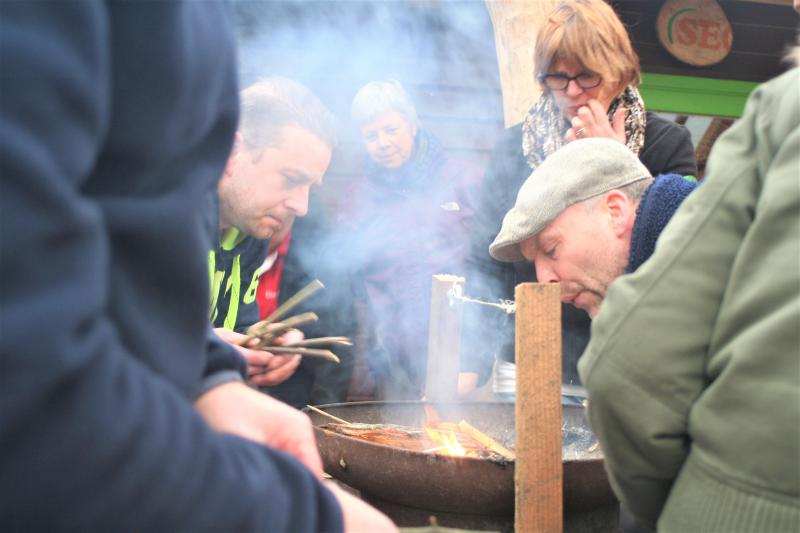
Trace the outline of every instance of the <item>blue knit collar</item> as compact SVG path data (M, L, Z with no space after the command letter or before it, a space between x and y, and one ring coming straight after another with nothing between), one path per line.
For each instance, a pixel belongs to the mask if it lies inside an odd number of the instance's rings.
M638 208L631 239L630 253L626 273L634 272L651 256L655 248L657 239L684 199L697 187L697 183L690 177L684 177L677 174L664 174L656 177L645 193Z

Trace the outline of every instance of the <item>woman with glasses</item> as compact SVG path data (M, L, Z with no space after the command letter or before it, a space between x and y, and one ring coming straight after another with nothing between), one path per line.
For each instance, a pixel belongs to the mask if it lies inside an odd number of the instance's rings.
M515 284L536 279L530 264L509 265L492 261L487 248L499 230L503 215L510 209L523 182L544 159L572 140L590 137L608 137L624 144L637 155L653 176L670 173L696 175L696 163L689 131L646 110L636 87L640 83L639 62L625 28L611 7L604 0L564 0L555 7L538 33L535 50L535 76L543 90L542 96L532 107L521 125L508 129L496 147L487 170L473 225L471 249L467 264L467 289L472 295L492 300L513 298ZM495 393L514 393L513 367L506 362L514 359L514 317L485 306L468 306L464 309L461 391L467 391L487 378L496 357L495 376L509 376L495 381ZM590 321L585 313L570 306L562 308L563 380L565 384L579 385L576 364L588 341Z
M535 168L545 158L571 140L588 137L608 137L627 145L654 175L669 173L694 175L696 166L692 144L687 130L644 110L644 104L636 88L640 82L639 61L624 27L610 6L604 0L569 0L556 6L537 36L535 51L535 76L543 90L543 95L527 114L522 129L523 151L531 168Z

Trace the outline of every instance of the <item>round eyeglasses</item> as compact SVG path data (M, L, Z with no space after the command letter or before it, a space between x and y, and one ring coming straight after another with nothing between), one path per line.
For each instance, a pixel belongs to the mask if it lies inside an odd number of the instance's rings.
M565 90L568 86L570 81L574 81L582 89L590 89L598 86L602 82L602 77L598 74L587 72L583 72L573 76L568 76L562 73L540 75L539 79L548 89L555 90Z

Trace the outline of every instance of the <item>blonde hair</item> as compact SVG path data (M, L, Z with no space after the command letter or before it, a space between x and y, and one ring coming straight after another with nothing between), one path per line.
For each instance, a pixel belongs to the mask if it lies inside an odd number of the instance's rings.
M640 82L639 59L632 46L626 29L610 5L602 0L564 0L555 7L537 34L534 56L536 80L546 74L553 65L561 63L590 71L601 75L604 81L620 84L620 88L630 84L637 86ZM547 91L546 87L542 85L543 90Z
M305 129L315 135L333 150L336 144L335 121L332 114L312 91L299 82L283 77L271 77L262 79L243 90L240 96L240 104L241 108L239 130L242 134L244 145L251 149L259 149L280 144L285 126L295 125Z

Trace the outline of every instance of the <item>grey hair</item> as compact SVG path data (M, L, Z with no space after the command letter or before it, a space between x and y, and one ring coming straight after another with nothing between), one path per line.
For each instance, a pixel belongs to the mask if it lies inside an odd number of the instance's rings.
M414 104L410 97L399 81L392 79L384 81L373 81L361 87L354 97L351 107L351 118L358 125L362 125L373 120L382 114L394 111L401 113L411 125L419 127L420 125Z
M311 90L297 81L281 77L271 77L259 80L242 91L240 97L241 114L239 128L245 146L249 149L258 149L278 145L282 140L281 135L285 126L295 125L307 130L316 136L332 149L337 143L334 116Z

